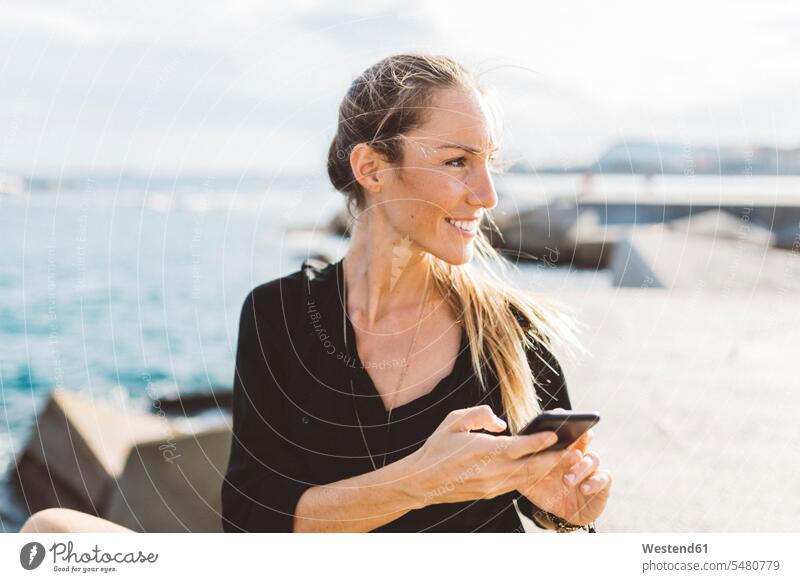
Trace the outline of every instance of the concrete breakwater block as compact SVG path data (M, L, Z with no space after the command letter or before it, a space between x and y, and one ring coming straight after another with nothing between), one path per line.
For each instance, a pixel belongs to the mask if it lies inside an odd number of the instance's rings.
M169 417L183 417L189 415L194 415L208 411L223 411L231 413L233 404L233 393L230 387L217 386L203 392L195 394L174 394L161 397L152 401L150 411L154 414L163 414Z
M631 287L706 290L710 291L759 290L785 291L800 289L800 255L771 247L765 239L759 243L744 233L736 240L724 237L712 237L673 230L662 225L631 227L617 244L612 252L609 267L612 271L612 283L619 287Z
M758 224L754 223L749 212L736 216L727 211L721 210L708 210L682 218L673 220L664 224L667 228L674 231L718 239L741 241L763 247L771 245L773 241L773 235L770 230Z
M43 412L39 416L27 445L16 462L12 479L19 491L28 510L32 512L52 506L61 506L94 513L101 512L107 502L111 484L122 474L129 451L138 441L169 437L171 430L169 423L155 416L136 410L119 409L106 402L85 397L78 393L55 388Z
M230 433L226 415L221 413L196 417L169 418L131 409L121 408L62 389L55 389L39 418L28 443L15 465L12 477L24 504L30 513L49 507L67 507L103 517L139 531L221 531L219 493L230 449Z
M498 215L494 218L501 237L492 237L492 245L511 254L517 254L524 259L531 259L553 263L563 263L566 259L566 247L572 247L568 234L578 219L577 209L573 206L556 200L551 204L507 215Z
M195 433L178 436L172 442L154 441L139 444L131 451L123 473L112 492L105 518L136 531L147 532L222 532L220 492L227 465L231 442L231 433L226 424Z
M568 264L581 268L606 268L611 251L623 231L623 226L617 225L602 224L597 209L582 209L570 201L557 199L546 205L527 210L520 213L495 218L502 239L492 241L493 245L507 253L554 264Z
M795 253L800 253L800 222L791 224L787 224L776 230L775 235L774 245L779 248L791 251Z
M593 208L581 209L578 218L568 230L563 244L568 253L571 253L570 261L573 266L590 269L598 269L607 268L612 254L616 244L624 234L627 227L623 225L607 224L601 222L599 211Z

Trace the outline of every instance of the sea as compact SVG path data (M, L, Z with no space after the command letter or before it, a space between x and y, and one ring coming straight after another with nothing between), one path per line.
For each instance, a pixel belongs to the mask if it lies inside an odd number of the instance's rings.
M8 470L26 443L36 418L54 387L64 387L103 400L146 408L152 396L170 397L232 386L238 319L243 299L253 286L296 271L305 257L321 249L335 259L345 254L348 240L325 233L328 222L343 206L343 196L333 190L322 175L292 175L266 176L202 176L178 177L72 176L37 181L24 193L0 196L0 526L0 531L17 531L28 513L8 488ZM587 186L584 175L510 177L497 181L505 209L543 203L553 196L569 194ZM519 264L511 273L521 285L547 290L604 288L611 285L610 274L546 265ZM651 178L619 181L616 189L660 188ZM697 189L678 176L668 191ZM736 190L742 181L732 181L729 190ZM716 180L708 188L723 188Z

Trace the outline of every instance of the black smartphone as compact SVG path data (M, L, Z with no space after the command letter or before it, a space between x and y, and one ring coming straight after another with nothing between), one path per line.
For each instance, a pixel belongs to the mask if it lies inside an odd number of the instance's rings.
M544 431L553 431L558 435L558 440L555 444L540 452L562 450L566 448L592 427L599 422L600 418L598 412L554 411L544 411L525 426L518 434L527 435Z

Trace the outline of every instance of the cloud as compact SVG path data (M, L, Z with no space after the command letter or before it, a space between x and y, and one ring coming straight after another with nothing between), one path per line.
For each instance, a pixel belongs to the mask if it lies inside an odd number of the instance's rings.
M361 2L334 4L314 1L269 3L253 0L226 3L84 0L74 2L5 0L0 25L0 54L6 55L0 76L0 167L26 173L58 171L63 167L98 168L111 171L134 167L168 171L177 166L202 172L209 164L232 169L252 157L262 170L286 166L302 169L317 165L335 126L337 106L352 78L378 59L394 52L417 50L451 55L484 74L503 103L510 146L534 159L589 156L608 142L630 134L704 139L719 136L738 142L767 139L786 145L800 134L800 122L791 105L797 101L800 43L790 23L798 23L790 2L765 5L755 2L675 2L658 7L649 3L573 1L522 5L515 2Z

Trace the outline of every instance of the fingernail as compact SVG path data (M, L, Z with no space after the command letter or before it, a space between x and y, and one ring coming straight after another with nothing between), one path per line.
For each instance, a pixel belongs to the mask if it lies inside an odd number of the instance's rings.
M590 485L586 483L585 483L581 486L581 490L585 493L588 493L590 490Z
M576 479L575 475L571 473L569 473L565 475L565 477L566 481L571 484L574 484Z

